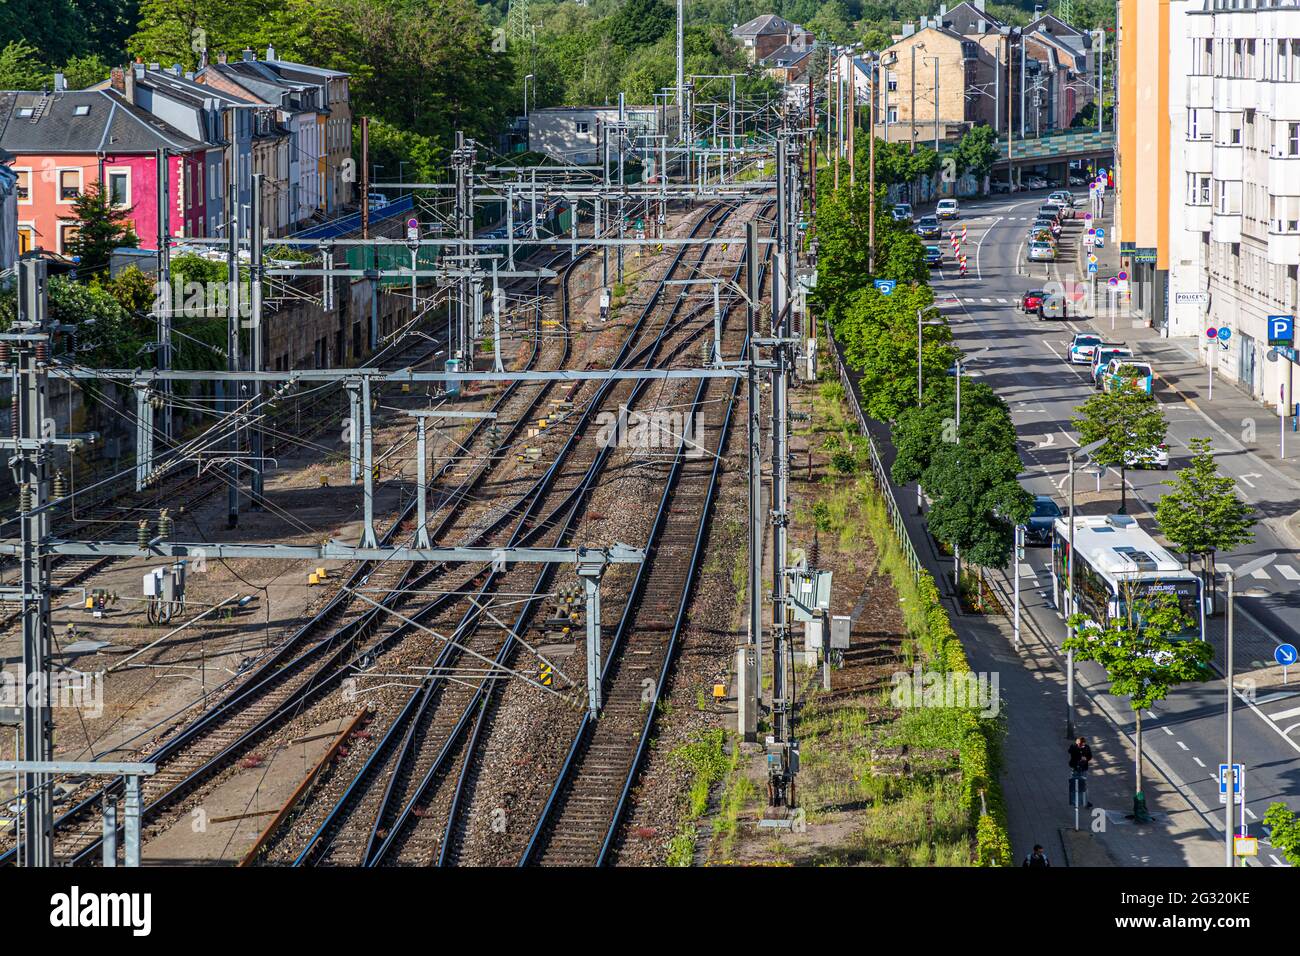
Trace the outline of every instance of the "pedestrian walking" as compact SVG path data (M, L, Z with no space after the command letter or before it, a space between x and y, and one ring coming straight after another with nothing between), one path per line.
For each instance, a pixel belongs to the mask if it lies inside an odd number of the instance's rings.
M1051 868L1050 860L1041 845L1035 844L1032 852L1025 857L1022 866L1025 868Z
M1069 764L1073 777L1085 778L1092 759L1092 753L1090 747L1083 736L1078 736L1068 749L1069 759ZM1086 808L1091 808L1093 804L1089 799L1086 803Z

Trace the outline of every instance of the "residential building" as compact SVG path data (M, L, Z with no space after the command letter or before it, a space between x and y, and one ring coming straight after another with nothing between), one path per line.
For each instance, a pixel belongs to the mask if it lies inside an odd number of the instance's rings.
M803 27L774 14L764 14L733 28L731 34L743 47L751 63L761 63L786 46L802 49L810 49L814 41L814 35Z
M13 266L19 254L17 222L17 175L11 166L14 157L0 149L0 270L7 270Z
M82 191L100 182L116 204L127 212L143 248L158 248L158 183L161 175L167 178L169 210L165 221L170 236L205 235L206 197L197 184L203 180L208 144L187 135L130 102L115 89L68 91L59 84L54 90L37 92L0 92L0 148L11 154L17 179L18 239L20 249L40 248L63 254L79 227L74 203ZM166 151L165 167L159 168L158 151Z
M268 46L264 60L258 62L259 68L271 72L283 82L318 85L324 91L317 103L325 108L318 111L317 118L321 128L319 143L323 144L320 165L321 192L325 211L331 212L354 201L354 161L352 157L352 113L350 101L350 78L347 73L279 59L273 47Z
M533 110L528 115L528 147L531 151L543 153L558 161L582 165L596 164L601 161L605 143L604 133L608 124L617 122L619 115L618 107L556 107ZM631 127L628 136L631 143L647 145L665 129L676 130L677 110L672 106L624 106L625 120Z
M815 45L788 44L779 48L771 54L761 60L760 65L766 74L778 82L783 84L795 82L806 75Z
M1168 324L1171 334L1195 335L1207 362L1213 356L1220 375L1269 405L1293 405L1294 351L1269 349L1267 316L1296 314L1300 263L1300 6L1294 2L1263 4L1201 0L1124 0L1121 9L1121 104L1140 125L1135 137L1121 118L1121 198L1126 219L1135 218L1137 253L1153 239L1157 242L1155 271L1168 270L1173 313ZM1149 148L1167 151L1171 140L1179 147L1164 179L1142 168L1147 157L1140 111L1151 106L1152 95L1140 85L1155 72L1165 79L1155 98L1167 120L1163 141ZM1143 215L1155 201L1169 207L1164 236L1143 231ZM1204 338L1204 327L1231 328L1226 352ZM1187 293L1207 293L1209 302L1190 301ZM1142 190L1160 189L1153 201ZM1156 39L1161 39L1159 57L1152 52Z

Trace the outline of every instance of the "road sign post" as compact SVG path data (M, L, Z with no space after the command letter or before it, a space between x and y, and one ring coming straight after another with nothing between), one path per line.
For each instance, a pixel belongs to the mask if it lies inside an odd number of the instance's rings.
M1297 648L1293 645L1286 642L1275 647L1274 656L1277 663L1283 667L1283 679L1284 684L1288 684L1288 671L1289 667L1297 663Z

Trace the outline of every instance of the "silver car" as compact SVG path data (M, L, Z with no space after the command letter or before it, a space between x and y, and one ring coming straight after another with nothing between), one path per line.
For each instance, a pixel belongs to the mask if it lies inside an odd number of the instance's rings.
M1053 245L1049 242L1037 241L1029 243L1028 250L1028 260L1031 262L1054 262L1056 259L1056 251Z

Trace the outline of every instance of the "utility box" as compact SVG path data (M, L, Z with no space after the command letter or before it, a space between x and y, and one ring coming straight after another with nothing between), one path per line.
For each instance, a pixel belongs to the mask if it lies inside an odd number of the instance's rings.
M852 621L851 617L844 615L836 615L831 618L830 643L832 650L848 650L851 645L851 631Z
M807 622L821 619L824 612L829 611L832 578L833 572L813 569L805 570L796 568L790 571L790 586L789 603L795 620Z
M821 620L810 620L805 623L805 649L821 649L823 646L823 625Z

